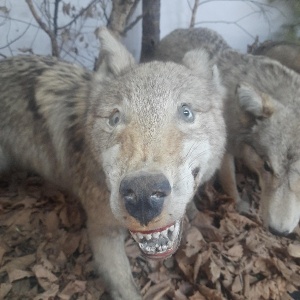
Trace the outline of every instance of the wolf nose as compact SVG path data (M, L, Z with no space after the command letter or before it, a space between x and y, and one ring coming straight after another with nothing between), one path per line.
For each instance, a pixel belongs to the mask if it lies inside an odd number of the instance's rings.
M153 219L161 213L163 206L164 200L171 192L171 188L170 184L168 180L164 175L160 173L155 173L139 172L135 174L126 177L121 181L119 191L125 204L125 207L129 214L139 221L142 225L146 225Z

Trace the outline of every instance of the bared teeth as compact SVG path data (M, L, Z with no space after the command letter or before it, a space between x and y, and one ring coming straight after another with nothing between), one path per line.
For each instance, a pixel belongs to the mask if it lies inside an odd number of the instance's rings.
M143 234L143 232L131 232L133 237L139 245L142 251L148 254L154 254L163 253L171 249L179 236L180 228L180 221L176 221L176 223L165 229L161 231L156 231L152 233L147 233Z
M168 229L165 230L161 232L162 236L166 237L167 239L168 235Z
M158 239L160 235L160 232L156 232L154 233L153 234L153 238L154 238Z

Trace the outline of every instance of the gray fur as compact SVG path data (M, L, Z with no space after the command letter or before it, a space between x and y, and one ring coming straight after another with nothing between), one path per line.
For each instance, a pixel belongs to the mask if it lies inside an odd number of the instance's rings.
M222 115L223 105L222 100L224 90L220 84L217 69L207 62L207 58L197 55L198 67L188 65L184 66L173 63L153 62L136 66L131 55L106 29L101 29L101 42L104 55L99 72L95 74L81 68L52 58L31 56L15 57L0 61L0 129L0 167L3 171L6 167L11 166L32 170L69 191L79 198L87 214L87 226L96 268L105 281L113 299L133 300L141 298L132 276L123 243L126 229L139 232L163 228L181 220L189 202L193 197L198 185L209 179L220 165L225 147L225 125ZM124 177L142 173L161 173L170 182L171 194L165 196L162 213L145 226L127 212L119 192L120 183ZM188 106L193 113L194 122L187 122L184 115L179 112L183 104ZM198 72L202 61L204 68Z
M276 60L283 64L284 65L292 69L298 73L300 73L300 45L298 44L291 43L281 41L283 42L265 42L253 51L254 56L255 55L263 55Z
M227 91L225 102L224 115L228 132L227 151L220 174L223 188L240 203L234 176L233 157L241 158L247 165L259 175L260 185L262 189L261 200L261 211L265 225L277 233L284 234L291 232L299 222L300 214L300 167L300 137L299 133L300 125L300 76L278 62L265 57L239 53L229 48L224 40L214 31L203 28L182 30L175 31L161 41L159 47L159 56L166 60L177 61L184 58L185 52L179 45L183 43L186 50L193 48L192 53L207 51L210 58L217 63L223 83ZM176 55L172 53L178 47ZM198 40L195 45L195 36Z
M199 48L205 48L207 47L210 53L216 54L223 49L230 48L224 39L217 33L211 34L211 31L204 28L200 28L196 29L177 29L173 31L165 37L164 37L155 50L155 58L159 60L165 61L170 60L178 63L182 62L182 59L187 52ZM204 39L207 43L203 44Z

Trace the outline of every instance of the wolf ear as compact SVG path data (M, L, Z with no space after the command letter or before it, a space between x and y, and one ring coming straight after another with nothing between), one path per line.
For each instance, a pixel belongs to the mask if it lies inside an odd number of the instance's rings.
M204 49L195 49L186 53L182 61L183 65L190 69L197 75L200 77L212 80L216 87L221 89L221 82L218 68L217 67L214 60L210 58L209 53Z
M248 113L256 118L269 118L273 114L274 110L272 103L272 101L268 95L264 93L258 91L251 86L246 84L241 84L237 86L236 93L239 106L241 110Z
M99 32L99 36L101 44L101 59L100 66L97 72L99 75L104 77L111 76L115 77L121 74L125 69L129 68L135 64L135 61L133 57L127 50L107 28L102 27Z

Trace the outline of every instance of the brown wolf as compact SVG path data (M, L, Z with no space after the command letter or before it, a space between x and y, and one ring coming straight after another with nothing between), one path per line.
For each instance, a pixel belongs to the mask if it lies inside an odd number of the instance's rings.
M300 45L292 43L286 42L266 42L261 44L258 48L256 48L253 52L254 55L262 55L267 56L278 61L284 65L292 69L298 73L300 73Z
M244 205L240 200L235 181L233 157L241 158L247 166L258 174L261 188L261 211L264 222L274 233L285 234L290 233L299 222L300 212L300 75L277 62L266 57L242 54L230 49L222 37L215 32L205 28L179 29L174 31L162 40L157 49L157 57L166 60L173 60L179 62L187 51L194 49L206 50L213 61L217 63L223 83L227 91L224 107L224 115L228 131L227 152L224 158L220 173L221 181L225 191L237 201L242 209ZM195 61L198 50L195 50L188 55L195 55ZM174 49L178 50L173 56ZM183 43L185 49L180 48Z
M128 228L144 254L151 258L166 258L177 249L180 240L182 219L188 203L193 197L198 185L209 179L221 163L226 141L222 99L224 90L219 81L217 68L209 63L206 54L200 52L195 63L187 54L182 65L173 63L153 62L137 65L130 54L105 28L101 34L103 59L100 69L96 74L53 58L28 56L11 58L0 61L0 92L1 98L0 121L0 166L3 171L12 165L36 171L46 178L78 196L86 212L88 232L97 270L105 281L113 299L141 299L133 280L123 244L125 233Z

